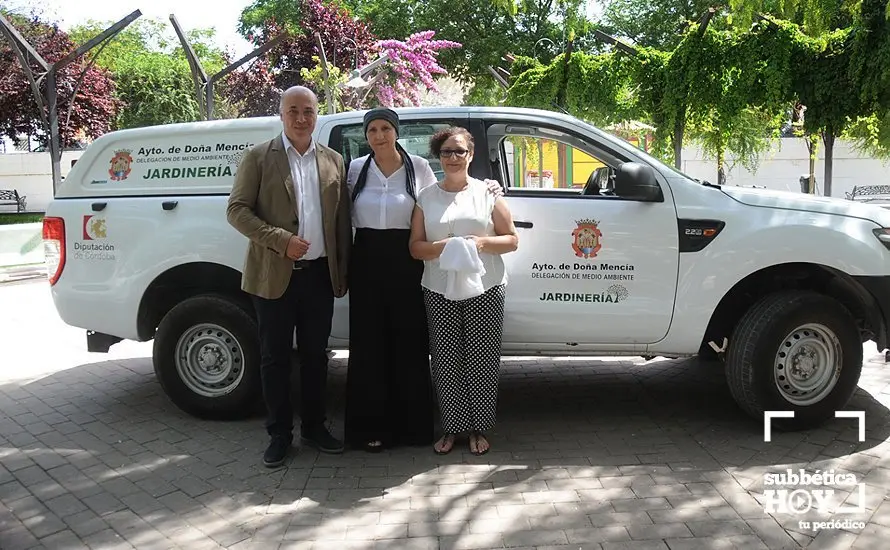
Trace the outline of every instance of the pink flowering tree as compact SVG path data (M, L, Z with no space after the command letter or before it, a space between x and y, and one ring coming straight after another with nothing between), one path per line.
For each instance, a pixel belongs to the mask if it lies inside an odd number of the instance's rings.
M419 106L421 101L421 92L424 87L428 91L439 92L438 86L435 81L436 75L448 74L437 62L438 53L443 49L463 47L460 43L446 40L434 40L435 31L429 30L412 34L405 41L391 40L378 41L375 45L378 55L387 54L389 59L378 69L382 73L371 90L374 94L379 105L390 107L411 106Z

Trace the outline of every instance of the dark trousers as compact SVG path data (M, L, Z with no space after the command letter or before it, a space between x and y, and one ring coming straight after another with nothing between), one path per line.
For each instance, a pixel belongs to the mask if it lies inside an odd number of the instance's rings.
M300 378L300 412L302 434L309 434L323 426L325 419L325 404L327 373L327 346L331 331L334 298L327 260L321 259L305 262L305 267L293 271L290 282L283 296L272 300L253 296L258 319L261 353L261 377L263 394L267 410L266 429L270 436L292 437L293 425L293 408L291 402L291 358L294 332L296 328Z
M400 229L377 230L360 228L356 232L350 263L350 341L346 396L345 433L349 445L360 446L377 439L389 446L430 444L433 438L435 405L430 377L428 331L420 282L423 272L423 263L410 257L408 246L409 231Z

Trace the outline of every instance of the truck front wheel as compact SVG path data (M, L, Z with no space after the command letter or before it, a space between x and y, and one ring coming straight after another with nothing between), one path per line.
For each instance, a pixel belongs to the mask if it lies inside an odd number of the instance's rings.
M747 311L734 330L726 358L726 374L731 393L742 409L755 418L763 420L765 411L794 411L793 418L772 418L771 424L775 430L796 430L814 427L834 417L835 411L843 409L857 388L862 366L862 345L856 321L845 307L832 298L810 291L787 291L766 296Z
M163 389L173 403L186 412L200 418L213 419L243 418L255 411L259 396L259 349L256 323L246 308L224 297L213 295L200 295L186 300L172 308L161 320L154 339L153 350L153 362L156 375Z

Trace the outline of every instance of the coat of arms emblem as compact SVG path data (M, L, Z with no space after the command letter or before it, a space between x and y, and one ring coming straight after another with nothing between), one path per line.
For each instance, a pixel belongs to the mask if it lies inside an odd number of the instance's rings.
M576 229L572 233L574 238L572 246L576 256L584 258L591 258L595 257L602 247L602 233L598 227L598 221L590 219L582 219L576 221L577 225Z
M110 162L109 177L110 175L111 180L118 181L124 180L129 176L131 169L132 158L129 150L118 150L114 155Z

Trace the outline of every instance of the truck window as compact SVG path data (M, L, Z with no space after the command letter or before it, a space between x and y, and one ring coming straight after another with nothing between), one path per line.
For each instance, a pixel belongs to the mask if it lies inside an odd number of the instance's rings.
M449 121L425 121L403 120L400 124L400 135L398 142L411 154L423 157L428 160L437 178L441 179L444 175L439 159L432 156L429 149L429 140L438 131L446 128L456 123ZM347 166L356 158L369 154L371 150L366 141L361 124L337 126L332 130L330 144L341 153Z
M602 154L575 135L552 128L523 123L493 124L487 130L491 156L497 158L501 177L507 184L509 192L521 195L525 189L536 193L549 192L556 196L574 195L613 196L612 174L621 161Z

